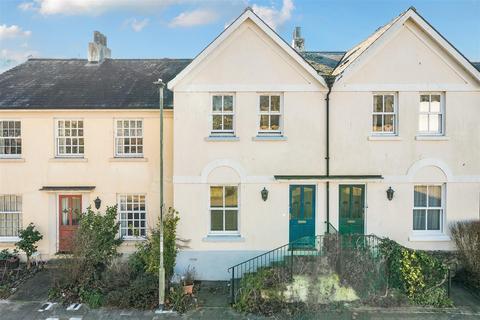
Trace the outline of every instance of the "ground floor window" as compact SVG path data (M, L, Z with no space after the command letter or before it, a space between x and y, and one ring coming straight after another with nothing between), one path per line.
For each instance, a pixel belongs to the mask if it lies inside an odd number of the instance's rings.
M414 197L413 220L413 230L418 231L441 231L444 211L443 186L441 185L414 185Z
M213 232L238 232L238 186L210 186L210 230Z
M0 237L14 237L18 236L18 231L21 225L22 200L21 196L15 195L0 195Z
M118 208L120 220L120 231L121 237L146 237L146 210L145 195L133 194L123 194L118 196Z

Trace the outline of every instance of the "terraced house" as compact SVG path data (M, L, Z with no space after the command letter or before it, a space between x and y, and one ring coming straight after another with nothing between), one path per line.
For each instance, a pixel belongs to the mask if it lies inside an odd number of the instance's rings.
M146 234L159 214L159 131L158 88L152 83L159 78L167 82L165 124L165 175L166 205L175 207L181 214L179 234L190 241L188 248L181 251L177 260L178 271L193 266L201 279L227 279L227 267L299 238L331 232L370 234L389 237L408 247L425 249L450 250L454 245L449 236L448 226L451 221L480 218L480 66L468 60L411 7L348 52L323 52L305 51L300 29L296 29L291 45L284 41L250 9L246 10L193 60L112 60L104 37L99 33L89 47L89 60L32 59L0 75L0 239L2 248L15 241L18 227L34 222L45 236L39 248L43 255L50 256L69 249L76 222L76 213L100 200L100 206L118 204L125 253Z

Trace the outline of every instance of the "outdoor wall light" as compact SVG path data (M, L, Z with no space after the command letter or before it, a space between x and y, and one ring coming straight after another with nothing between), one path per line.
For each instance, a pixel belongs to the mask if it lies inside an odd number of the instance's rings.
M390 202L393 198L394 194L395 191L392 188L391 186L387 189L386 194L387 192L387 198Z
M94 201L95 207L97 210L100 208L101 204L101 200L97 195L97 197Z
M261 189L261 196L264 202L265 201L268 199L268 193L269 193L267 189L264 187L262 191Z

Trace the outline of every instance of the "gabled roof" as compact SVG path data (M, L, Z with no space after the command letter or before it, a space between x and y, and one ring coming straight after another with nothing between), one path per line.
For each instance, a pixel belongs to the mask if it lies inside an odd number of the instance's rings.
M249 19L252 21L262 30L278 45L307 71L314 78L325 87L328 87L324 79L311 64L304 59L300 54L287 43L270 27L257 15L253 11L250 7L247 7L243 13L232 23L216 38L203 50L194 58L192 62L173 79L168 84L168 88L172 89L191 71L236 30L241 26L243 22Z
M84 59L29 59L28 61L0 74L0 109L155 109L159 107L159 88L152 83L160 78L166 82L171 79L190 63L191 59L107 59L101 64L90 64ZM165 107L172 107L173 101L172 91L166 90L165 95Z
M355 69L356 65L360 64L361 60L367 59L368 51L372 50L380 42L386 39L405 23L408 19L412 19L417 24L464 67L473 77L480 81L480 73L477 67L472 64L469 60L418 13L414 7L411 7L405 11L388 23L376 30L373 34L356 46L347 52L333 72L332 75L337 77L337 79L343 75L350 72Z
M480 71L480 62L472 62L472 63L477 69L478 70Z

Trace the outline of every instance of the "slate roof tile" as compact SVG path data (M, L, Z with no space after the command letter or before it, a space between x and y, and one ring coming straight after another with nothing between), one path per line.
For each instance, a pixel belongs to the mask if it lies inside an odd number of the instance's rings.
M29 59L28 61L0 74L0 109L81 109L85 108L96 109L129 109L136 108L143 109L158 108L159 100L158 86L152 83L160 78L166 83L190 63L191 59L106 59L102 64L89 64L86 59ZM171 108L173 104L173 95L171 91L165 89L165 106Z

